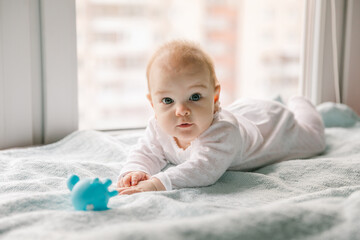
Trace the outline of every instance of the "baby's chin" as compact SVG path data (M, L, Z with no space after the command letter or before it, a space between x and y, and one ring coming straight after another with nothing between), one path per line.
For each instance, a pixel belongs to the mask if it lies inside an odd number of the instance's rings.
M201 134L177 134L173 137L180 141L184 143L185 142L190 144L192 142Z
M192 141L199 137L202 133L206 131L210 126L201 128L199 128L199 126L195 124L194 126L188 129L179 129L175 130L175 134L170 134L168 135L172 135L182 139L185 141ZM208 124L211 125L211 124L212 123Z

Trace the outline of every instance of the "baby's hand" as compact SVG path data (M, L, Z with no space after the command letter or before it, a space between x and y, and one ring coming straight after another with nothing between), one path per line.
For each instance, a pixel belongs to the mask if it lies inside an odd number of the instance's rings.
M129 187L125 187L119 188L117 190L119 193L119 195L128 195L141 192L150 191L162 191L166 190L164 186L161 182L161 181L156 178L152 178L152 179L144 181L139 182L136 186Z
M128 173L118 181L117 186L122 188L125 187L136 186L139 182L144 181L150 179L151 176L148 174L144 172L140 171L133 171L135 172L130 172Z

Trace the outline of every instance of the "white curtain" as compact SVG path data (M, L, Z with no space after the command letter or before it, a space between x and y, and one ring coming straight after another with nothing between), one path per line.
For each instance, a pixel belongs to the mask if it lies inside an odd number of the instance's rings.
M338 78L340 90L340 102L347 104L360 114L360 94L356 93L360 90L360 68L358 67L360 59L360 27L360 1L356 0L319 0L315 1L311 0L307 0L304 21L304 25L303 44L301 78L303 94L311 99L314 104L318 104L322 102L329 101L336 102L337 98L334 73L336 73L333 63L337 62L338 68ZM332 30L335 32L336 54L334 55L333 41L334 39ZM334 62L334 56L337 56L336 60ZM332 20L337 21L334 25ZM334 6L334 11L331 10Z

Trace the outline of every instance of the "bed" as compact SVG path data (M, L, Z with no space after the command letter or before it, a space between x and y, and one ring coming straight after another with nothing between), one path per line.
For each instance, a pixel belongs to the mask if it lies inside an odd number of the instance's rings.
M66 180L70 174L76 174L82 178L110 178L114 183L129 151L136 143L143 131L112 136L107 133L87 130L75 132L55 143L44 146L0 151L0 239L7 239L208 239L360 239L360 121L353 126L345 128L335 127L326 129L327 148L323 154L309 159L296 159L269 165L252 172L227 171L216 184L207 187L176 190L165 192L149 192L125 196L117 196L110 199L108 211L75 211L70 201L70 192L66 186Z

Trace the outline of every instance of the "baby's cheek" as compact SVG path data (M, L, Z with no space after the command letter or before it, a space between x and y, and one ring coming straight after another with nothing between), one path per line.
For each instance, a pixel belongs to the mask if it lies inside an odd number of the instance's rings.
M204 117L202 118L208 119L212 119L214 114L213 113L214 109L214 105L210 105L210 104L205 107L201 109L201 115Z
M210 107L212 108L205 109L207 110L203 113L203 118L202 123L203 121L203 126L204 128L208 128L211 124L213 120L214 116L214 108Z
M172 133L173 125L174 125L173 122L172 118L168 116L159 116L157 119L158 122L160 127L168 134L170 135L174 134Z

